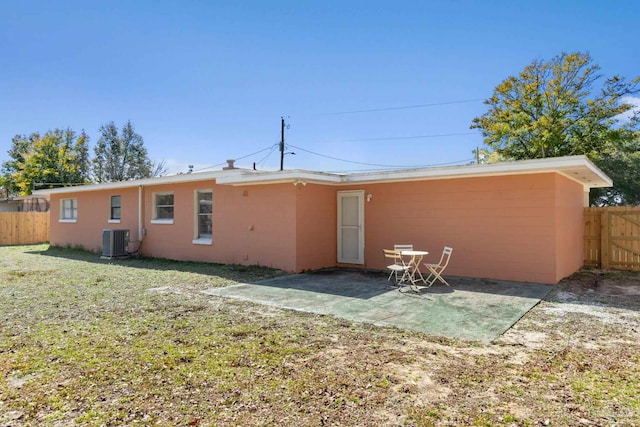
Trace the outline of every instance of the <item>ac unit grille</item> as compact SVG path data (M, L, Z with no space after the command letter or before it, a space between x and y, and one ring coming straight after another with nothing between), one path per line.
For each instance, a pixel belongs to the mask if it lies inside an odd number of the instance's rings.
M129 230L121 229L103 229L103 243L102 256L107 258L127 256L128 252Z

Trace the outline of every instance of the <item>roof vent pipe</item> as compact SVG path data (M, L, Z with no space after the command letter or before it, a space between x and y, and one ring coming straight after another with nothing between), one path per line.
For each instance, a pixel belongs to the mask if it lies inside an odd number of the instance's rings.
M234 165L235 160L234 159L225 160L227 161L227 166L223 167L223 170L227 170L236 169L236 168Z

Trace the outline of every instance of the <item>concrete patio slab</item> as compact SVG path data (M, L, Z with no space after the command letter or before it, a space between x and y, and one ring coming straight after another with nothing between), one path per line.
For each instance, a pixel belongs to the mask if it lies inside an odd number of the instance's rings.
M447 277L450 287L440 284L415 292L408 289L392 287L383 274L336 270L286 276L258 282L205 290L206 294L260 303L287 309L330 315L350 320L417 331L430 335L486 342L496 339L507 330L541 300L553 287L548 285L467 278Z

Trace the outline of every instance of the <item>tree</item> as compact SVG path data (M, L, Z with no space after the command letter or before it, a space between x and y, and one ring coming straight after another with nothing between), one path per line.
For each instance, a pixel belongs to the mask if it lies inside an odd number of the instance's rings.
M154 164L149 158L142 137L136 133L132 124L129 120L122 128L120 134L113 121L101 126L99 130L101 135L95 148L95 156L93 160L93 175L97 182L109 182L143 178L160 175L165 172L164 163Z
M590 194L591 204L599 206L607 206L624 204L629 205L640 205L640 136L632 141L622 142L610 153L597 160L599 167L611 177L614 183L614 187L610 188L604 188L592 189Z
M43 188L50 188L68 184L83 184L89 181L88 137L83 131L78 135L70 129L49 131L42 137L36 132L28 136L16 135L12 140L12 145L8 152L10 159L2 164L2 185L9 194L30 195L34 189Z
M607 160L614 154L621 158L627 156L636 144L629 143L637 138L640 118L632 103L624 102L624 97L638 92L640 77L630 82L619 76L610 77L596 87L603 76L599 74L600 66L593 64L589 54L577 53L563 53L546 62L535 60L517 76L510 76L498 85L489 99L484 102L490 107L484 115L474 118L471 127L481 129L485 143L503 158L517 160L582 154L586 155L607 173L613 176L612 163ZM629 201L621 187L616 185L615 198L620 204ZM622 114L626 114L631 117L621 121ZM640 174L639 170L636 183L640 186Z

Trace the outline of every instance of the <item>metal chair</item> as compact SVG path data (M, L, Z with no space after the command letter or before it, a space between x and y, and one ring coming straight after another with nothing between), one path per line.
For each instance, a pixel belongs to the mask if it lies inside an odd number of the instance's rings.
M449 262L453 249L452 247L445 246L442 253L440 260L437 264L424 263L430 274L425 280L427 287L429 287L437 280L443 283L447 286L450 286L447 281L443 278L441 274L446 268Z
M396 250L387 249L383 249L383 253L386 261L392 263L387 265L387 269L391 271L387 280L390 281L391 277L395 276L394 280L396 285L397 285L405 281L409 274L410 266L405 263L400 253L400 251ZM399 273L403 273L402 274L398 280Z

